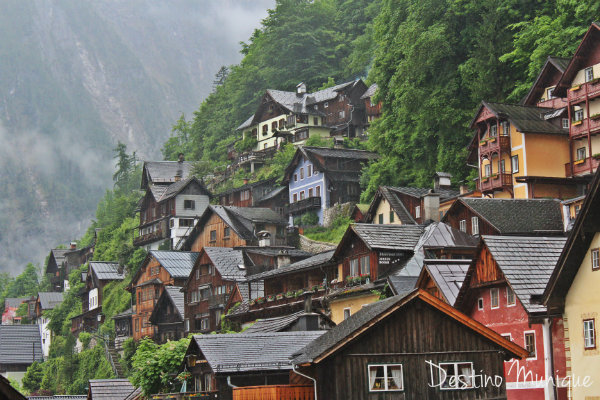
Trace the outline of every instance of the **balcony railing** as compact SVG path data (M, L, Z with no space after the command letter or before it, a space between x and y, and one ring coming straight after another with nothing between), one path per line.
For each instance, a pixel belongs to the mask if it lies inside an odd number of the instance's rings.
M151 395L151 400L164 400L168 399L171 400L199 400L218 399L218 392L214 391L208 391L204 392L197 392L175 393L171 393L155 394Z
M238 164L243 164L252 162L256 162L263 161L268 158L272 157L276 151L275 147L259 151L251 151L243 153L237 158Z
M139 246L159 240L168 238L168 230L162 231L164 230L160 229L159 230L146 234L135 237L133 241L134 246Z
M314 400L314 387L311 385L267 385L264 386L237 387L233 389L233 400Z
M486 140L485 143L480 143L480 152L482 155L497 152L510 152L510 137L502 135L497 137L492 140Z
M572 88L567 91L567 98L570 103L575 103L581 101L583 101L587 98L592 98L600 96L600 80L592 80L591 82L587 82Z
M213 308L221 306L224 306L228 299L229 295L227 294L219 294L217 295L213 295L208 298L208 302L209 308Z
M600 164L600 160L594 157L588 157L587 159L570 162L565 164L565 173L567 177L571 177L579 175L584 175L592 172L596 170ZM592 171L589 170L591 165Z
M300 213L310 209L317 208L321 208L321 197L308 197L308 198L289 204L289 212L293 214L294 213Z
M487 177L483 177L479 183L479 188L481 192L496 190L505 188L512 187L512 174L508 173L503 173L494 175Z

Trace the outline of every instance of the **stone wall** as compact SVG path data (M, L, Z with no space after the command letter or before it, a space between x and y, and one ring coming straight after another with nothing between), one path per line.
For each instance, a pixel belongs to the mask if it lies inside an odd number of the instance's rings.
M312 240L308 238L303 235L299 235L300 237L300 249L314 254L326 251L335 249L336 245L331 243L323 242Z
M350 217L356 203L349 202L341 204L336 204L329 208L324 210L323 215L323 227L330 227L337 216L341 215Z

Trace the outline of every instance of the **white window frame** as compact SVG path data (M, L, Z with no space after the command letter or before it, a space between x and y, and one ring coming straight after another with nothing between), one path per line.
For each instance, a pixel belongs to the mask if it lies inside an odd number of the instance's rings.
M518 155L515 155L511 156L511 169L512 173L515 173L519 172L519 159Z
M484 310L484 299L481 297L479 297L477 302L478 310L480 310L480 311Z
M585 68L584 73L586 83L587 82L589 82L593 80L594 78L594 74L593 67L587 67L589 68Z
M580 147L576 149L576 159L577 161L581 160L585 160L587 156L586 155L586 147L584 146L585 147Z
M484 166L484 177L490 177L492 173L492 167L491 163L489 163Z
M403 364L367 364L367 372L369 392L373 393L386 392L397 392L404 391L403 370ZM373 390L373 383L371 380L370 372L372 367L376 368L383 367L384 375L383 380L384 384L384 388L377 390ZM388 368L393 367L400 367L400 389L388 389L388 379L389 377L388 372Z
M472 235L478 235L479 233L479 221L478 217L474 216L475 217L471 217L471 221Z
M474 371L473 362L464 361L462 362L447 362L439 363L440 368L438 371L440 386L440 390L464 390L474 388ZM442 378L441 374L442 372L441 368L446 365L454 365L455 373L454 377L456 385L452 387L444 387L440 384L442 383L441 377ZM459 372L459 366L469 364L471 372L470 379L471 377L471 381L469 386L459 386L458 377L463 376ZM451 379L450 376L446 376L445 383L449 379ZM452 383L452 381L449 382Z
M574 110L574 115L573 113L574 118L574 122L582 121L584 118L584 112L582 108Z
M502 136L509 136L510 134L510 122L508 121L503 121L502 124Z
M589 319L584 319L583 322L584 350L591 350L596 348L595 320L595 318L591 318Z
M532 357L529 356L525 359L530 360L537 360L537 354L538 356L537 349L537 340L536 333L533 329L528 331L524 331L523 333L523 337L524 343L523 341L523 346L527 351L526 342L526 336L529 334L533 334L534 342L534 349L535 355Z
M415 218L420 218L421 216L421 210L420 206L416 206L415 209Z
M195 200L189 199L185 199L184 202L184 210L195 210ZM187 206L186 204L187 202Z
M491 125L490 126L489 137L497 137L497 125L495 124Z
M567 118L562 118L562 127L566 129L570 128L569 127L569 119Z
M349 270L350 276L357 276L360 274L359 259L360 258L354 258L349 260Z
M328 102L324 102L323 106L324 108L328 108Z
M499 288L491 288L490 291L490 308L493 309L498 309L500 305L499 292ZM494 301L495 298L495 303Z
M351 313L351 308L349 307L345 308L344 307L343 312L344 320L348 319L352 314Z
M460 220L459 224L459 228L461 230L459 231L466 232L466 220Z
M507 303L507 307L512 307L516 305L516 295L514 291L510 286L507 286L506 289L506 295ZM510 294L512 294L512 302L509 302Z
M500 334L502 337L512 342L512 335L509 333L504 333Z
M596 248L597 249L592 249L590 254L591 258L591 262L592 270L594 271L600 269L600 249Z

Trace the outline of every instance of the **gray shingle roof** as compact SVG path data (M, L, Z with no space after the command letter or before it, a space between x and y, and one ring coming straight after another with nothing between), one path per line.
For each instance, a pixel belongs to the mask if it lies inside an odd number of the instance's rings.
M162 202L175 196L187 186L190 184L195 183L201 188L205 195L211 195L208 191L204 186L195 176L192 176L187 178L171 184L166 187L159 198L155 197L157 202Z
M395 295L400 295L408 292L414 289L416 285L418 278L417 276L408 276L392 275L388 277L388 283L392 289Z
M259 280L292 273L308 270L330 262L335 251L336 250L329 250L305 259L276 269L253 275L248 277L249 280Z
M223 279L242 280L246 277L246 268L239 268L240 265L244 265L244 261L243 252L240 250L235 250L231 248L215 247L206 247L203 249L221 275Z
M504 199L460 198L458 201L463 203L477 214L488 222L498 230L500 234L518 234L542 232L553 232L558 233L563 232L563 224L561 206L560 201L551 199Z
M378 85L375 83L371 85L370 85L367 90L361 97L361 99L365 99L373 96L377 90L378 89Z
M455 197L459 196L460 192L458 190L452 189L439 188L434 190L429 188L403 187L392 187L388 187L389 190L404 194L416 198L420 198L426 195L430 192L432 192L440 194L440 201L442 201Z
M119 263L110 262L94 261L89 263L90 267L96 276L100 280L124 280L124 272L119 273Z
M89 381L90 393L92 400L123 400L132 393L135 389L128 379L97 379Z
M428 229L426 238L423 243L423 248L428 249L446 248L450 247L457 248L476 248L478 244L478 240L465 232L456 229L442 222L438 222L430 225L432 229Z
M152 194L152 195L156 201L159 201L164 194L167 190L169 185L161 184L162 185L158 185L150 184L149 189Z
M180 315L183 320L185 314L184 309L185 303L185 296L180 287L172 286L165 286L165 292L171 299L171 301L177 311Z
M377 153L372 152L364 150L351 149L347 149L329 148L323 147L303 146L302 148L305 152L310 153L326 158L338 158L349 159L366 160L370 160L374 159L378 157Z
M199 253L195 252L167 251L153 250L149 252L167 271L173 278L187 278L191 272Z
M8 307L14 308L18 308L21 304L29 299L30 298L25 297L23 298L5 298L4 303L5 310Z
M234 214L237 216L255 223L287 224L287 221L282 218L279 214L272 210L268 208L254 207L241 207L230 206L224 207L230 214Z
M63 299L63 292L39 292L38 295L42 311L43 310L47 310L54 309L58 305L62 303Z
M509 236L483 236L483 241L488 248L514 292L528 312L545 312L546 308L539 304L531 303L531 295L542 295L566 242L566 238L560 237L531 237Z
M391 187L383 186L379 188L379 191L389 204L393 211L396 213L402 224L416 224L415 220L399 198L396 194L396 191ZM372 212L375 213L376 211L374 203ZM376 218L376 215L373 215L373 218Z
M424 231L424 225L390 225L368 224L359 223L351 225L351 229L372 249L403 250L413 250L418 243Z
M212 370L216 373L232 373L249 371L292 370L291 357L306 345L322 335L325 331L299 331L294 332L243 333L233 334L195 335L194 339Z
M450 305L454 305L455 302L463 283L471 261L469 260L426 260L424 265L432 278Z
M120 313L113 316L113 319L127 318L132 316L134 314L133 309L134 308L130 308Z
M0 325L0 364L30 364L34 361L43 361L43 356L41 344L40 327L37 325Z
M293 248L271 247L244 247L243 251L248 254L257 254L274 257L280 255L286 255L292 257L305 257L307 258L312 256L315 254L302 250Z
M298 319L298 317L304 313L303 311L299 311L291 314L278 317L262 319L257 320L254 324L244 331L244 333L256 333L275 332L279 332L286 328Z
M531 133L568 134L569 130L562 128L543 119L543 114L552 111L552 108L545 108L534 106L517 105L486 102L481 103L498 115L510 120L520 132Z
M192 163L186 162L179 163L178 161L144 161L144 168L149 176L149 181L155 183L167 183L176 182L175 177L180 169L182 174L181 179L187 179L192 168Z
M30 396L26 398L29 400L85 400L87 399L87 395L55 395L53 396Z

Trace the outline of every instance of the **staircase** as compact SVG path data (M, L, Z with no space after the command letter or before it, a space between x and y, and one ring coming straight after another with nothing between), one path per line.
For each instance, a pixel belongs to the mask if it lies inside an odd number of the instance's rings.
M114 342L109 342L105 348L107 349L107 357L117 378L121 378L125 377L122 366L119 361L119 355L115 347Z

